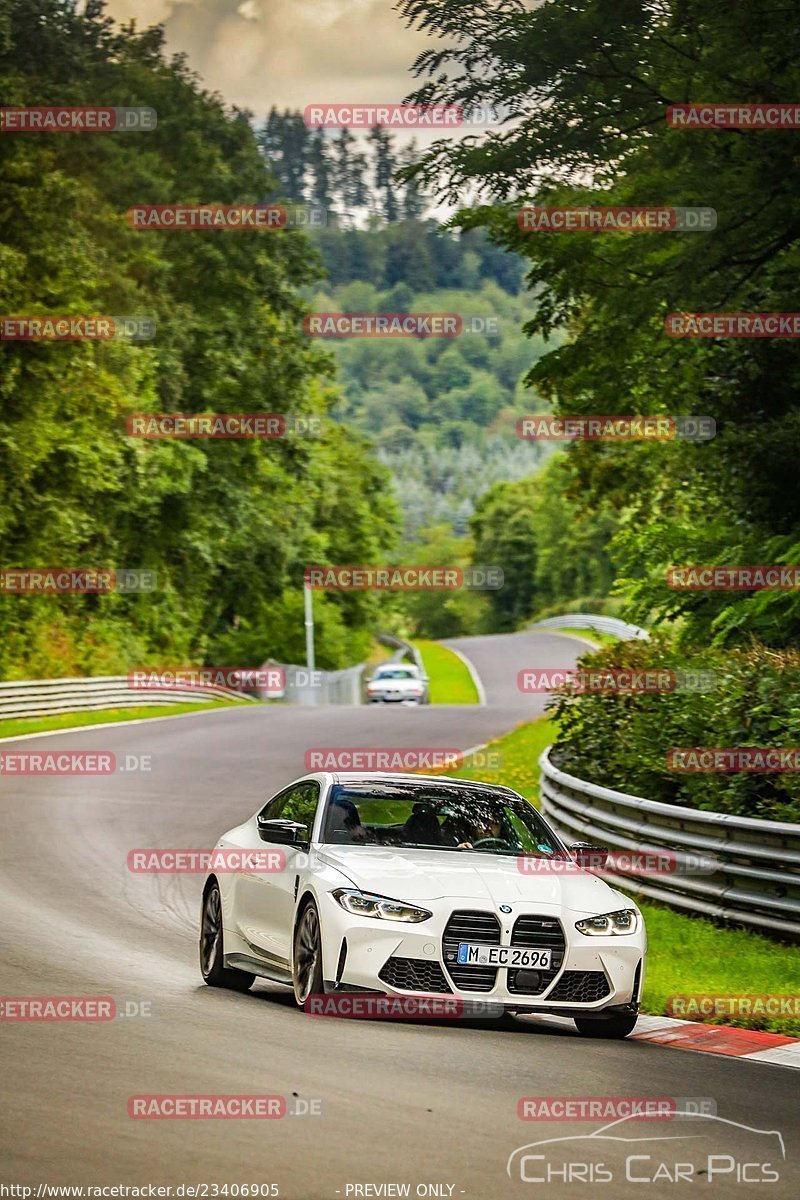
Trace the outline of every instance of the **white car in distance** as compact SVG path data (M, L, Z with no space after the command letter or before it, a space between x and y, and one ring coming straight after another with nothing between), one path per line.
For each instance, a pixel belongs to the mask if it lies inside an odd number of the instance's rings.
M368 703L395 703L424 704L429 702L428 677L423 674L415 664L390 661L379 665L368 682L366 691Z

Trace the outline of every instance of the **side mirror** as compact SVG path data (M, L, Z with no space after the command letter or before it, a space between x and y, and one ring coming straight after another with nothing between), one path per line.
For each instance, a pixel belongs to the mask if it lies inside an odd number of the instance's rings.
M582 842L578 842L569 846L569 851L580 866L588 871L601 871L606 868L610 852L609 848Z
M305 824L285 819L265 819L257 816L257 825L260 838L266 842L282 844L298 844L308 841L309 828Z

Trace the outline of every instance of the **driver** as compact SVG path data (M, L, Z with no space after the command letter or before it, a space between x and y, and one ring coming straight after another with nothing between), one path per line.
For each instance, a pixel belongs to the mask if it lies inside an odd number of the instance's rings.
M473 849L476 844L482 841L502 839L502 823L499 815L491 813L485 816L477 825L470 841L458 842L457 849Z

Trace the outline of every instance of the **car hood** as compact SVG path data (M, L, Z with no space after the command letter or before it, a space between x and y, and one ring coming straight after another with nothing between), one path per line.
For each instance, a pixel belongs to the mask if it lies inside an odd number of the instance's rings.
M520 871L517 858L474 852L402 849L373 846L325 847L320 852L323 859L342 873L358 888L395 899L420 902L446 898L479 902L496 907L502 903L514 905L532 903L559 906L586 913L612 911L620 906L620 894L600 879L584 870L562 874L549 873L527 874Z

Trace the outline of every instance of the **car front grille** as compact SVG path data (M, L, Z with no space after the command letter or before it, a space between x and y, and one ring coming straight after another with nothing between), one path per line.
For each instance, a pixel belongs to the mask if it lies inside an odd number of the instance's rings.
M498 969L492 966L460 965L457 960L459 942L469 942L485 945L499 945L501 940L501 927L494 914L476 911L456 911L451 916L444 930L443 945L445 968L457 988L464 991L487 992L494 988Z
M560 923L557 919L541 915L523 915L517 918L511 936L511 945L516 947L551 948L551 968L547 970L525 969L509 970L507 984L509 992L516 994L537 995L545 991L552 983L562 966L566 945L564 934Z
M566 971L547 998L549 1000L577 1003L591 1003L601 1000L609 994L610 988L607 978L602 971Z
M417 991L431 993L451 993L451 989L438 962L398 957L390 957L379 972L379 978L389 986L398 990Z

